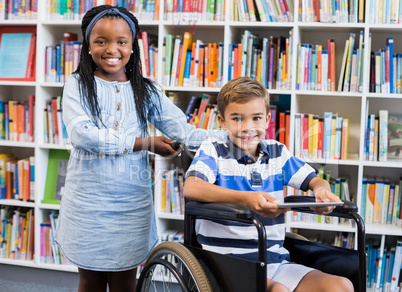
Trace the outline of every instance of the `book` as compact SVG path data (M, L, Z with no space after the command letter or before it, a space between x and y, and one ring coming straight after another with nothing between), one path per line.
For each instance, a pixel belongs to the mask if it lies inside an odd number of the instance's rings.
M342 122L342 126L341 148L341 155L340 159L344 160L348 159L349 143L349 120L348 118L344 118Z
M183 86L183 82L184 76L185 67L187 52L188 49L191 49L193 40L193 36L192 33L186 32L184 32L183 39L183 44L182 53L180 57L181 57L181 61L179 71L178 86Z
M50 149L49 151L47 169L44 197L41 202L43 203L56 204L60 204L60 201L56 199L56 192L61 190L61 182L65 165L66 164L61 164L62 168L60 169L60 161L64 160L68 161L70 153L67 150ZM59 170L60 170L60 177L61 175L60 181L60 185L58 185Z
M14 80L35 81L35 50L36 26L4 26L0 28L0 80Z
M387 161L388 143L388 110L380 110L379 113L379 124L378 145L378 160L382 162L383 162Z
M323 157L324 159L328 159L330 158L331 140L332 117L332 112L324 112L324 130L323 149Z
M278 108L276 105L270 105L270 107L269 111L271 115L270 121L269 122L268 127L266 131L266 139L271 139L275 140L276 138L276 130L278 126L279 109Z
M402 152L401 154L402 146L402 114L397 115L395 114L389 114L388 117L388 137L387 158L390 159L401 159L402 157Z

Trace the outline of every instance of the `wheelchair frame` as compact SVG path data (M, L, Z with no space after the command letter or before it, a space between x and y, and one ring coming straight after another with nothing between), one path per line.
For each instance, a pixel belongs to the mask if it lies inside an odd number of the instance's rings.
M143 289L144 284L152 278L152 269L158 264L164 266L174 275L182 291L217 292L241 292L248 291L265 292L267 288L266 275L267 271L266 260L267 256L266 243L266 231L261 221L256 217L252 211L245 207L233 204L205 203L191 201L186 203L184 223L185 225L183 246L187 249L176 254L171 246L162 247L162 252L151 253L140 276L137 287L140 291L150 291ZM195 225L196 218L217 219L232 221L254 225L258 233L258 258L257 262L220 254L202 249L196 240ZM358 277L357 282L357 291L366 292L366 264L365 241L365 228L364 221L358 213L358 209L356 205L348 201L344 201L344 206L336 207L329 216L332 216L354 220L357 231ZM314 202L316 198L305 196L288 196L284 198L285 202ZM192 159L184 146L180 145L182 149L181 161L183 169L187 169ZM305 207L301 208L292 208L293 211L308 213L315 213L310 208ZM175 259L176 263L172 266L166 253ZM213 287L207 287L204 283L206 278ZM197 265L195 272L189 265ZM203 288L192 289L204 285ZM205 273L201 272L198 264Z

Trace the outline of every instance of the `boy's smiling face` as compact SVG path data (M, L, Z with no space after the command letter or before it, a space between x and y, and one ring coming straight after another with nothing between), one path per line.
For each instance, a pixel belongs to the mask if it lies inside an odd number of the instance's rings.
M246 154L256 157L258 156L257 151L258 143L265 138L267 128L268 128L270 117L269 111L267 114L266 105L263 98L256 97L245 103L239 103L231 102L227 105L223 116L219 113L218 118L219 122L223 130L227 130L229 139L241 149Z

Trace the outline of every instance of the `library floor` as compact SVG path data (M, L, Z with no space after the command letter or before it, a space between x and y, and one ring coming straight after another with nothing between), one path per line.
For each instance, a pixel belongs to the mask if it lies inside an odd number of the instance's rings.
M23 282L10 281L6 280L0 280L0 291L3 292L17 292L15 291L22 292L72 292L76 291L76 290L65 288L60 287L43 285L39 284Z

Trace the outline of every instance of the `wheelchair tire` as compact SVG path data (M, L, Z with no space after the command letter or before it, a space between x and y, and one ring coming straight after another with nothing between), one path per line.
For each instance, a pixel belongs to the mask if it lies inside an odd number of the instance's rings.
M179 243L175 242L163 242L155 247L151 252L140 275L137 286L137 291L141 292L158 291L158 286L160 287L160 291L177 291L173 286L179 286L183 292L184 291L212 292L212 290L208 279L201 265L195 257L186 247Z

